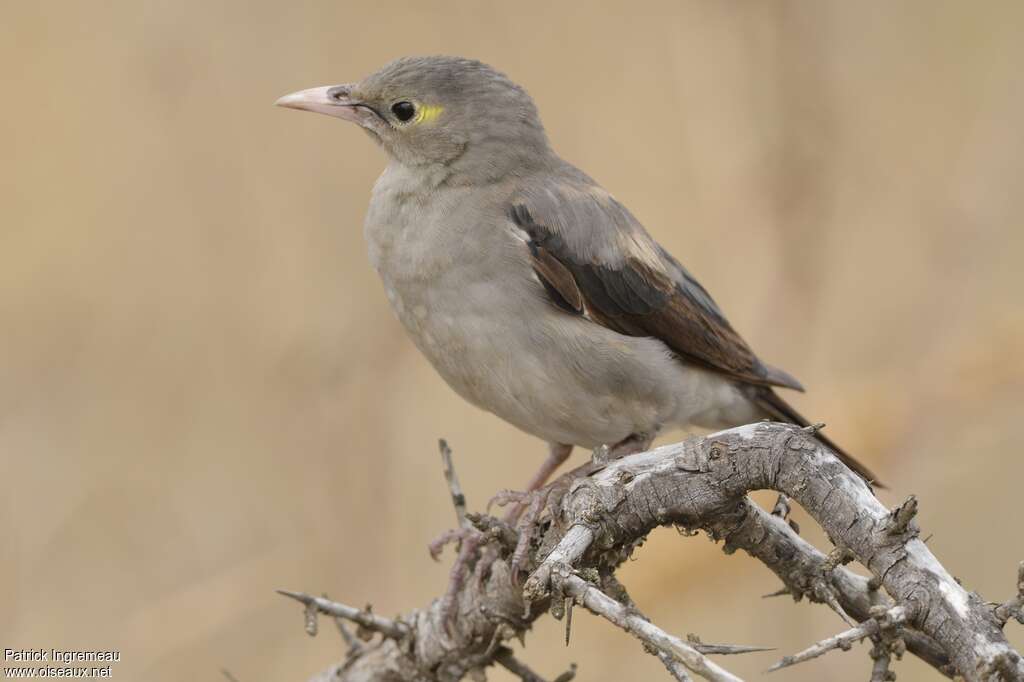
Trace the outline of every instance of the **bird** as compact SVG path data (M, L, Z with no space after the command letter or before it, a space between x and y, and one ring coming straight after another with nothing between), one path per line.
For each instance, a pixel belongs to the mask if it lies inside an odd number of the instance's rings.
M387 164L373 188L363 227L370 261L379 275L392 308L416 347L460 397L550 444L548 455L525 489L538 491L577 446L589 449L606 446L615 457L644 450L664 428L723 429L765 419L805 426L810 424L776 389L805 390L793 376L760 360L698 280L648 233L634 215L599 183L554 152L531 95L502 72L478 60L450 56L412 56L396 59L358 82L304 89L277 99L278 106L326 114L355 124L386 152ZM877 482L874 473L819 432L816 436L864 479Z

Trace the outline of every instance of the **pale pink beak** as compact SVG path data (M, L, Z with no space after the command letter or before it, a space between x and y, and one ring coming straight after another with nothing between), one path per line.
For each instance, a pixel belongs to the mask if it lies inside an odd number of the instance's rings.
M306 89L283 96L275 102L276 106L316 112L356 123L365 127L373 127L375 123L379 123L379 118L372 108L351 97L352 84L326 86Z

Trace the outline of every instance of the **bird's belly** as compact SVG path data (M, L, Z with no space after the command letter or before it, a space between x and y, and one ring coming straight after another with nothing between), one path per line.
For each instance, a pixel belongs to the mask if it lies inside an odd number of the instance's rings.
M529 362L523 355L516 357L508 340L510 320L492 310L480 309L465 299L465 293L423 283L412 286L393 285L385 279L386 292L396 315L417 347L448 384L463 398L476 405L518 425L522 420L516 420L517 407L522 401L520 392L524 384L532 384L539 389L539 381L516 381L516 369Z
M736 400L736 391L716 374L680 362L656 339L623 336L583 319L558 311L530 292L509 291L508 282L500 290L482 291L483 283L453 291L419 282L415 287L396 285L384 280L394 310L415 344L450 386L466 400L529 433L549 441L589 447L618 442L634 433L653 432L668 424L685 426L702 421L701 415L727 408Z

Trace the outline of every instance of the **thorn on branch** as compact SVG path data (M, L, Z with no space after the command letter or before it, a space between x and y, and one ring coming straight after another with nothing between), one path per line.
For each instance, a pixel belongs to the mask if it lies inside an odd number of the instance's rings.
M802 428L802 431L809 434L815 434L824 428L826 424L822 422L817 422Z
M709 644L703 643L697 635L690 633L687 636L687 641L699 652L706 655L733 655L758 652L771 651L776 650L772 647L767 647L744 645L720 644Z
M836 649L849 650L853 643L865 638L878 635L884 630L899 627L906 619L906 611L904 607L898 606L886 610L856 626L834 636L822 640L794 655L785 657L767 671L771 672L816 658Z
M276 591L282 595L298 601L306 606L307 632L309 632L309 620L311 611L315 621L316 613L322 613L347 619L368 630L380 633L387 638L399 640L405 638L410 632L409 626L403 622L382 617L373 613L368 609L359 609L323 598L314 597L305 593L280 590Z
M565 644L568 648L570 641L572 624L572 620L574 600L570 596L565 599L564 607L566 619L565 628Z

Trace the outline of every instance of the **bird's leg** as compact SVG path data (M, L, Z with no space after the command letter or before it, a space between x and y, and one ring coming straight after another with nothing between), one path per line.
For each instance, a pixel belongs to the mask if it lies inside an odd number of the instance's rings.
M541 466L527 484L524 494L519 502L511 507L504 519L507 523L515 525L524 511L529 505L531 496L542 488L555 471L567 460L573 449L572 445L553 443L549 443L549 454Z
M551 476L569 457L573 449L572 445L556 443L549 443L549 452L548 456L544 462L527 484L526 489L527 493L533 492L539 490L547 481Z

